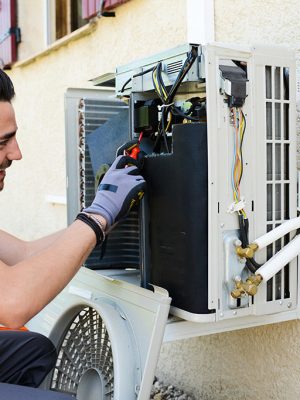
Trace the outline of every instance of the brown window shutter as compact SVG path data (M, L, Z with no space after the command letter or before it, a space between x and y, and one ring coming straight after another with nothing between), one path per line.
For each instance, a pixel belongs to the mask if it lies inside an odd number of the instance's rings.
M120 5L128 1L129 0L104 0L104 4L103 9L105 10L109 10L115 8Z
M84 19L88 19L93 17L96 16L100 8L100 6L101 0L82 0L82 18Z
M0 0L0 66L2 68L11 66L11 64L17 60L17 42L19 42L20 31L16 25L16 0Z
M103 10L109 10L114 8L130 0L82 0L82 18L84 19L88 19L93 17L96 16L100 9L101 4L103 3Z

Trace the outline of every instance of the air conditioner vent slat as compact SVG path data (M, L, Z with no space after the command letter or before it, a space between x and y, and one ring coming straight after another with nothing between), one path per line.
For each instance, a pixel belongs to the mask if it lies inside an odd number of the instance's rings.
M290 148L288 143L286 143L289 139L288 127L289 111L288 84L285 78L287 68L276 66L265 66L265 82L266 88L265 92L266 100L265 104L266 118L266 172L267 214L266 231L269 231L280 225L284 220L289 218L290 186L289 166L290 158ZM290 297L290 282L289 265L287 265L272 278L267 282L266 301L269 302L286 299ZM269 245L267 249L267 259L269 259L285 245L289 238L283 238L278 240L273 244Z
M180 60L178 61L177 61L167 64L167 74L170 75L176 73L178 73L181 69L184 61Z

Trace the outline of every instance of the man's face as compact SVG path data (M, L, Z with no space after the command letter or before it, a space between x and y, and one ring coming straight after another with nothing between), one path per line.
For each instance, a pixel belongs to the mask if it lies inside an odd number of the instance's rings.
M6 174L6 170L11 164L13 160L20 160L22 157L22 155L17 142L16 137L17 126L16 123L14 110L12 106L9 102L0 101L0 192L4 186L4 181Z

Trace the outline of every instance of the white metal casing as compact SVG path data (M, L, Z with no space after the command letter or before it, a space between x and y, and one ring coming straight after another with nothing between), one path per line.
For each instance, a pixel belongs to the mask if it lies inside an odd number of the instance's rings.
M218 68L219 60L226 59L243 61L247 62L248 80L248 96L243 107L247 121L247 125L243 147L244 172L241 184L241 193L246 199L247 205L246 210L250 224L250 241L266 232L267 218L266 211L267 198L266 191L267 159L266 143L286 144L290 146L289 168L290 174L289 180L290 188L289 202L290 218L296 217L296 165L295 106L294 95L295 79L295 65L294 54L287 49L275 47L255 47L244 50L228 48L221 46L207 46L205 51L206 67L209 163L209 208L210 231L209 248L209 274L210 301L212 306L216 307L216 301L220 301L220 306L217 319L248 314L265 314L282 311L296 306L297 302L296 267L296 259L291 266L290 286L291 298L284 300L266 302L266 287L264 283L255 297L255 305L245 309L231 311L226 309L221 297L223 281L222 276L222 269L214 266L223 264L223 232L237 228L237 224L227 210L232 198L230 187L230 172L232 156L232 129L229 123L228 107L218 93ZM275 103L280 105L285 103L289 103L289 140L266 140L266 83L265 66L272 66L272 77L274 81L274 68L288 68L290 83L290 99L286 101L282 100L268 100L274 107ZM283 145L281 151L281 174L283 175ZM266 254L257 254L261 263L265 260ZM275 112L273 112L273 135L275 130ZM281 209L281 217L276 224L283 222L283 209ZM273 171L275 171L275 153L273 149ZM283 136L283 118L281 118L280 127ZM219 214L215 211L219 201ZM283 206L283 193L280 201ZM253 201L254 211L250 210ZM281 93L283 92L281 79ZM281 178L280 183L285 182ZM275 194L273 190L273 199Z

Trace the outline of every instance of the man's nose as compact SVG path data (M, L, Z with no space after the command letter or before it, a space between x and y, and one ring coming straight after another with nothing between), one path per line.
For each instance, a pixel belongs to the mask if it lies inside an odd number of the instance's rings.
M21 160L22 158L22 154L17 141L14 137L14 139L10 144L7 155L7 158L12 161L15 160Z

